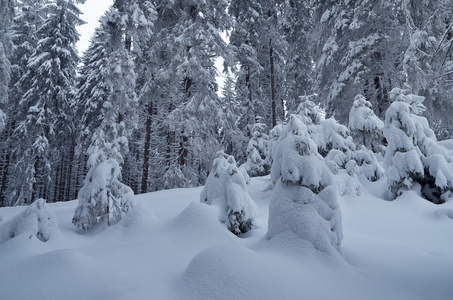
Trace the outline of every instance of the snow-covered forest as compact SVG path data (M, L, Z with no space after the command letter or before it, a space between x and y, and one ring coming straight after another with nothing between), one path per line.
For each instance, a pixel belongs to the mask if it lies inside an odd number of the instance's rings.
M78 5L90 0L0 0L0 255L12 260L5 270L15 269L15 258L58 252L58 257L47 257L75 269L78 263L87 270L96 238L110 245L116 237L137 244L140 234L154 236L157 247L152 253L166 252L157 268L162 268L179 253L161 245L172 236L182 240L170 243L185 253L153 284L164 285L157 293L143 288L140 276L119 289L118 299L178 298L205 299L243 298L227 289L238 283L245 299L273 299L286 294L271 287L286 286L289 299L299 299L304 286L288 288L297 282L284 276L275 283L271 265L265 266L261 275L257 270L266 260L274 260L277 275L288 272L298 277L296 265L316 269L315 275L339 281L318 297L315 284L309 288L308 299L330 299L336 287L349 287L362 272L364 285L374 291L371 298L364 289L341 294L338 299L452 299L453 289L439 286L451 274L453 243L446 240L453 229L453 44L453 0L309 0L305 1L283 0L116 0L100 19L87 50L80 54L76 47L79 38L78 27L85 22ZM405 229L392 233L384 215L378 224L369 225L363 212L374 222L378 222L373 213L389 213L390 224L397 225L398 216L420 229L419 221L438 234L408 238L408 245L389 252L402 259L402 251L412 247L405 265L421 262L427 273L423 274L414 268L397 269L399 275L421 275L428 290L438 294L421 292L418 280L407 279L396 289L384 269L398 260L372 250L370 255L358 254L377 245L363 239L384 238L378 229L384 224L386 251L404 235ZM11 295L15 286L0 269L0 299L22 299ZM80 298L115 299L114 291L92 287ZM61 298L59 289L42 290L36 299ZM262 292L250 292L245 285L266 284ZM101 261L102 277L115 269ZM119 267L121 274L132 273L125 263ZM34 240L29 252L23 253L27 240ZM125 247L143 258L140 248ZM419 252L434 256L436 260L420 258ZM113 260L119 260L119 254L107 251ZM249 262L250 269L234 270ZM225 285L212 291L207 285ZM34 265L46 264L42 256ZM216 277L224 271L228 279ZM154 247L151 237L145 244ZM1 282L10 282L5 290ZM385 285L389 293L379 291ZM311 274L305 269L301 277ZM203 280L204 286L194 289Z
M230 155L252 175L263 175L269 172L271 161L267 147L272 128L288 122L300 105L309 99L322 109L326 119L333 118L342 125L352 124L349 131L357 146L363 144L375 153L383 153L386 141L375 139L372 147L354 132L364 132L355 121L355 99L359 95L368 102L361 102L383 121L391 102L391 89L398 88L423 97L428 125L439 140L451 138L453 61L451 47L453 39L451 1L226 1L167 1L117 0L103 16L87 50L79 55L75 46L79 36L76 29L84 20L75 0L5 1L1 3L0 91L3 129L0 139L0 206L30 204L34 199L43 198L48 202L67 201L89 194L79 192L98 166L103 169L106 160L122 169L115 177L136 194L164 189L204 186L217 152L221 150ZM381 128L377 119L372 131L374 136ZM223 66L218 70L214 62L223 59ZM217 77L224 79L225 85L219 86Z

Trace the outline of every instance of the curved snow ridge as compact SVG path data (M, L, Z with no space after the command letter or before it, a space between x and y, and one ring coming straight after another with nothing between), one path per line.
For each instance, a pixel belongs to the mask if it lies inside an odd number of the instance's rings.
M444 217L444 216L448 218L453 220L453 209L445 208L441 209L438 209L436 212L436 216L439 217Z

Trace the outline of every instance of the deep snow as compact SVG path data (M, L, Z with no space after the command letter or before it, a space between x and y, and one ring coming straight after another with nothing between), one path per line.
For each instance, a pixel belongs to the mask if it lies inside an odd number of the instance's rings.
M201 188L169 190L135 196L136 205L118 224L108 227L100 223L87 233L80 232L71 223L72 216L77 205L76 201L47 205L53 210L60 230L54 230L48 242L43 242L31 234L19 235L0 245L0 299L260 299L453 299L453 201L438 206L422 199L414 192L407 192L393 201L386 201L386 178L374 183L363 180L359 181L343 173L334 176L333 186L337 191L342 216L343 236L342 251L344 258L332 257L317 251L310 244L295 238L289 233L266 240L269 199L272 191L268 190L269 178L252 178L248 192L257 205L256 228L240 237L233 235L218 219L218 208L199 203ZM0 226L23 211L26 207L0 208Z

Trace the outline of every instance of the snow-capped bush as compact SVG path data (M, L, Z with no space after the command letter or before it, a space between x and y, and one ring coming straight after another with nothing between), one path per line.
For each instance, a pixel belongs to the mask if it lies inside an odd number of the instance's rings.
M57 221L53 212L43 199L37 199L25 210L13 218L0 224L0 245L10 239L23 234L36 236L39 239L44 242L50 239L52 235L59 229Z
M309 134L317 146L319 152L325 159L325 163L334 174L338 173L339 169L347 169L347 172L351 175L358 173L363 173L369 180L374 181L378 179L382 176L382 169L379 165L375 156L372 152L361 150L355 151L356 147L350 134L348 128L338 123L335 119L331 118L323 120L317 107L313 102L307 100L299 105L297 117L306 125ZM355 103L357 108L365 108L371 111L365 99L359 95L356 99ZM384 123L375 117L374 119L366 109L360 110L362 115L369 114L368 118L379 128L379 122ZM368 136L374 137L380 135L375 132L371 132ZM362 124L357 120L354 124L358 125ZM367 124L368 127L373 128L372 124ZM376 143L375 148L379 148Z
M382 130L385 124L374 114L371 108L372 104L361 95L360 94L355 97L354 102L349 114L349 125L348 127L351 135L354 141L357 145L363 145L376 153L383 152L382 146L383 134Z
M269 217L267 238L270 239L284 232L292 232L298 237L312 244L314 248L322 252L330 254L339 252L342 238L341 214L336 201L336 194L332 187L328 186L332 184L331 172L318 152L318 147L310 135L307 127L299 115L291 115L288 124L281 128L279 139L275 143L275 148L273 152L273 161L271 171L271 180L275 185L269 208Z
M286 183L298 184L308 188L316 193L320 191L326 186L331 184L330 170L326 166L323 160L317 152L316 146L309 136L288 135L279 145L276 151L274 160L271 171L271 180L275 183L279 180Z
M400 195L405 190L412 189L414 181L422 186L422 193L425 198L435 203L443 203L453 190L453 168L451 156L448 151L437 143L434 133L429 127L427 119L419 115L425 110L423 103L424 97L410 94L403 90L395 88L389 93L393 102L386 112L384 134L388 142L384 163L391 192L395 197Z
M355 160L357 163L358 172L366 177L370 181L375 181L381 178L384 174L384 170L378 162L375 154L364 146L359 150L355 150Z
M351 137L347 128L339 123L333 118L326 119L322 119L320 112L316 104L308 100L306 100L299 105L296 114L299 118L306 126L310 136L318 147L318 152L325 158L326 162L335 161L339 168L345 168L346 163L350 160L354 158L354 151L355 147Z
M264 133L266 125L262 123L257 123L253 125L252 133L252 137L249 142L247 148L247 161L240 166L247 171L250 176L260 176L268 174L270 167L268 158L269 136Z
M334 118L329 118L321 121L319 125L311 126L310 127L311 134L312 138L318 146L318 152L325 158L332 149L340 150L347 155L348 160L353 159L354 155L355 146L350 135L348 130L346 126L339 124Z
M244 233L252 229L255 215L257 209L255 204L248 194L246 186L246 180L243 174L236 165L234 158L225 154L222 150L216 154L211 172L208 177L205 186L202 190L200 197L200 202L208 204L218 205L221 209L221 213L220 220L225 223L228 229L235 234L239 234Z
M102 132L97 132L94 138L97 142L92 145L88 152L90 156L87 162L89 169L83 185L78 195L78 205L75 211L72 222L80 229L87 230L100 221L106 219L108 226L113 221L119 220L133 205L133 192L131 188L120 182L121 174L121 169L120 165L123 161L122 156L118 150L128 142L124 137L120 137L109 143L104 140Z

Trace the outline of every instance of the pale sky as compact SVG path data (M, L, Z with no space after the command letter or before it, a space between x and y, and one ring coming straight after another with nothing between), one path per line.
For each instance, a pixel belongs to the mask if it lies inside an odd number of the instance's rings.
M81 36L79 41L77 44L77 48L80 56L88 48L90 39L93 34L95 29L99 24L99 19L108 8L109 6L113 4L113 0L86 0L85 4L79 4L78 6L82 13L81 17L87 24L80 26L77 28Z

